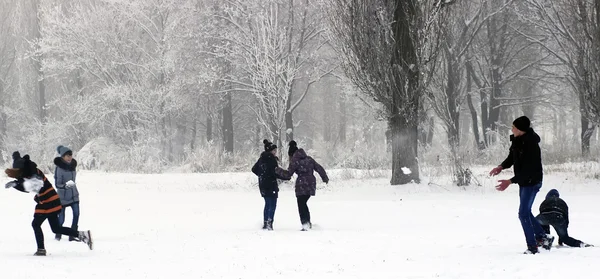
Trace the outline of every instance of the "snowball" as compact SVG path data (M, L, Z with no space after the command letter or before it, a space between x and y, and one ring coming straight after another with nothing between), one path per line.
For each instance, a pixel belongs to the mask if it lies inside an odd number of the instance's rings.
M39 190L43 187L44 183L42 180L35 178L29 179L25 178L23 184L24 189L28 192L40 193L39 192Z

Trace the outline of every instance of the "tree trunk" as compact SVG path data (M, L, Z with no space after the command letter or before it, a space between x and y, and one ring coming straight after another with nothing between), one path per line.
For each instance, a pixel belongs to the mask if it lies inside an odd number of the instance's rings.
M330 102L322 101L321 106L322 104L322 112L324 117L323 126L323 140L327 143L331 141L332 137L332 112L335 108L331 107L331 103ZM325 92L329 92L331 95L331 90L328 89L330 88L326 88Z
M293 80L289 90L290 90L290 92L286 102L286 111L284 116L285 120L285 127L286 141L289 142L293 140L294 140L294 129L293 116L292 103L292 99L298 83L294 80Z
M339 125L338 135L340 143L344 144L346 142L347 138L347 117L346 100L345 96L340 96L339 101L339 108L340 112ZM340 95L343 94L340 91Z
M44 73L42 67L42 61L43 57L40 55L35 55L34 62L34 66L36 70L37 74L38 95L39 107L39 118L42 123L46 123L47 119L46 106L46 91L44 77ZM37 40L41 40L40 26L39 11L40 0L34 0L35 2L34 6L35 10L35 13L34 36Z
M5 136L7 132L7 116L4 112L0 112L0 150L5 150L5 141L4 143ZM0 82L0 106L4 106L6 101L5 97L4 99L5 94L4 90L4 86L2 82ZM3 158L4 157L0 158L0 162L4 162Z
M590 154L590 140L593 134L595 128L590 122L583 114L581 117L581 140L582 156L585 158L589 158Z
M418 125L413 121L406 121L398 116L390 120L388 125L390 126L392 141L392 172L391 185L399 185L413 182L420 183L417 154L418 142Z
M230 153L234 153L234 136L233 123L232 100L231 93L226 93L224 97L225 97L225 104L222 110L222 129L225 152Z
M286 141L289 142L293 140L294 140L294 133L293 116L293 112L292 112L289 110L287 110L285 114L286 134Z
M206 141L210 143L212 140L213 131L212 130L212 117L209 115L208 114L206 121Z
M419 76L420 72L416 41L411 35L411 23L417 15L416 7L406 1L396 0L396 6L394 12L394 22L392 26L395 41L392 67L402 67L402 72L397 74L394 87L396 91L391 93L391 106L389 122L392 140L392 172L391 185L407 184L411 182L420 183L417 154L418 150L418 120L420 104L419 83ZM410 96L403 100L402 96Z
M477 112L473 104L472 98L471 94L467 94L467 101L469 109L471 116L472 126L474 137L475 137L475 141L479 150L483 150L485 147L485 143L481 140L479 132L477 114Z
M254 135L255 137L254 141L256 144L260 144L262 146L261 130L261 126L257 124Z
M191 153L192 152L194 152L196 147L197 128L197 120L195 116L193 120L191 135L190 148Z

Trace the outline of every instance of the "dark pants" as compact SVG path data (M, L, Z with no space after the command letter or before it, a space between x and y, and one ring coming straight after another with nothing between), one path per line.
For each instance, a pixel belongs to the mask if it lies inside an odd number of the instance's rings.
M34 230L36 241L38 249L45 249L44 242L44 236L42 231L41 226L47 218L53 233L57 234L66 235L74 237L78 237L79 235L78 231L67 227L63 227L59 224L58 215L56 212L55 214L35 216L33 221L32 226Z
M273 196L265 196L264 198L265 202L264 211L264 220L265 222L274 220L274 216L277 204L277 197Z
M543 229L537 220L536 220L531 211L536 195L542 186L541 182L535 185L524 187L520 186L519 191L520 203L518 215L524 232L527 244L530 247L537 246L536 239L542 238L545 234Z
M58 217L58 221L60 226L64 225L65 217L65 212L67 207L71 207L73 214L71 229L77 230L78 228L78 222L80 214L79 202L77 202L70 205L63 205L62 209ZM60 234L57 234L56 237L60 239Z
M554 228L557 233L559 237L559 244L562 243L572 247L580 247L582 242L569 236L567 231L568 225L567 221L562 214L558 213L545 213L537 216L536 218L546 233L550 234L550 225Z
M310 212L307 203L308 199L309 201L310 195L303 195L301 196L297 196L297 200L298 210L300 218L302 224L310 223L311 219L310 216Z

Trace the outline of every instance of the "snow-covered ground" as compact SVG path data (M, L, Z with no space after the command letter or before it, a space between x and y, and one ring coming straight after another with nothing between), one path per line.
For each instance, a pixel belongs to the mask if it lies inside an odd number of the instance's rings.
M348 171L331 171L330 185L319 185L317 196L308 201L315 230L301 233L293 190L288 184L282 186L273 231L261 231L263 202L256 187L256 179L251 173L203 174L167 174L145 175L79 172L78 186L82 195L80 229L91 229L95 239L95 249L91 252L84 244L55 241L47 223L43 225L49 257L33 257L36 248L31 224L34 204L32 196L11 189L0 192L0 208L3 224L0 231L0 272L5 279L28 278L129 278L384 278L598 278L594 266L600 258L600 248L561 248L535 255L522 255L526 247L517 214L518 200L517 185L512 185L506 192L497 192L493 188L496 178L486 178L487 167L474 171L482 187L461 188L448 186L441 179L425 181L422 185L389 186L388 178L361 178L358 174L349 175ZM588 170L584 167L576 171L546 173L545 184L534 205L534 213L548 190L557 188L570 207L571 235L592 244L600 244L600 189L598 181L584 177ZM69 210L66 225L71 224Z

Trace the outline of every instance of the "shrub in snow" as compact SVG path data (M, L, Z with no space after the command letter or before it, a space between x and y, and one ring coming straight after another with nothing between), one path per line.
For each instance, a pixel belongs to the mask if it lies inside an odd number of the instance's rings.
M122 164L127 151L108 138L101 137L92 140L86 144L77 153L75 157L77 158L79 167L83 169L103 169L107 170L117 164Z

